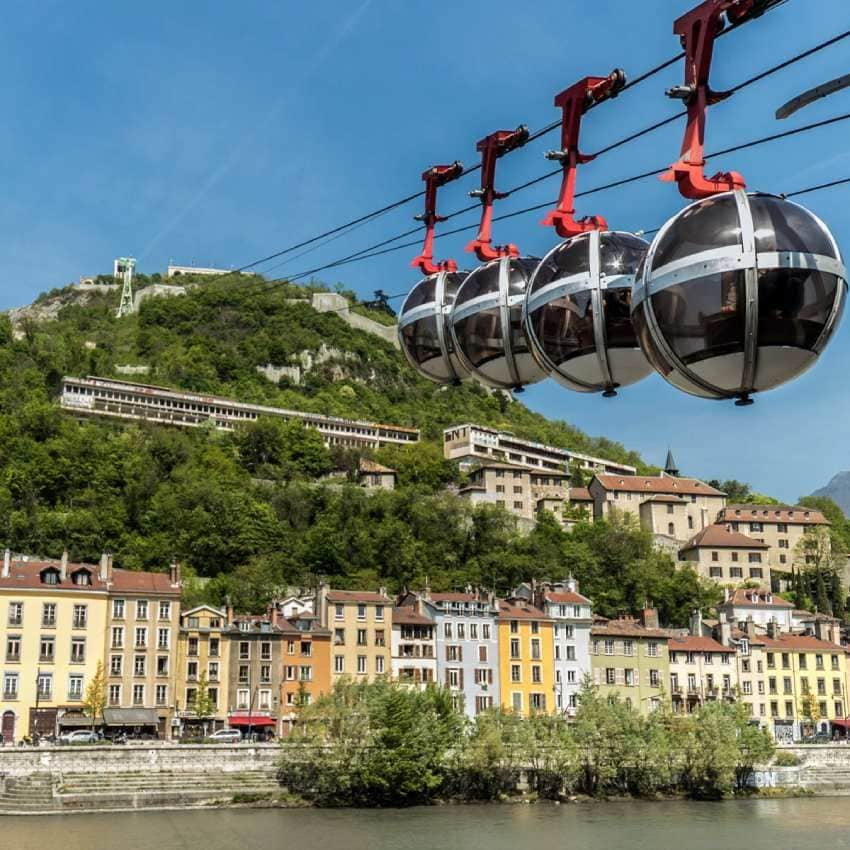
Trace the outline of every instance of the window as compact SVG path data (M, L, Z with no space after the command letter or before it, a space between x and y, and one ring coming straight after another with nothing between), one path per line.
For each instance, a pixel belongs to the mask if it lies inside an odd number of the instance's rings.
M491 640L491 631L490 624L482 624L482 640Z
M245 710L249 708L250 692L246 689L238 689L237 692L237 708Z
M158 608L158 620L170 620L171 616L171 601L160 601Z
M532 682L538 684L542 682L541 673L541 667L538 665L532 665Z
M219 647L220 645L219 638L215 638L210 638L209 643L209 653L208 653L210 657L219 657Z
M260 672L259 677L261 683L269 683L271 680L271 665L267 664L262 664L260 667Z
M656 669L649 669L649 681L651 687L660 687L661 681L660 672Z
M761 563L761 553L757 552L749 552L748 555L748 563Z
M134 658L134 676L138 676L142 677L146 675L146 656L142 655L136 655ZM191 662L195 664L195 669L197 673L197 662Z
M73 607L73 612L72 625L74 629L83 629L87 627L87 605L83 604L75 604Z
M607 639L604 642L604 649L605 655L612 656L615 652L615 641Z
M616 684L616 670L613 668L605 668L605 684L610 685Z
M519 630L518 627L518 620L510 620L510 634L517 634Z
M259 709L267 711L270 709L271 697L271 691L265 689L259 691L258 700L258 705Z
M304 657L308 657L312 656L312 641L308 640L302 640L300 643L300 654Z
M541 660L541 655L540 638L531 638L531 655L532 659L537 660Z
M658 649L658 643L653 641L649 641L647 645L647 656L652 657L658 657L659 654Z
M271 660L272 655L270 642L261 642L260 647L260 656L261 660Z
M805 654L801 653L798 656L799 668L802 670L807 668L807 658Z
M545 694L539 693L531 693L529 699L531 711L545 711L546 705L546 701Z
M335 655L334 660L334 671L336 674L340 674L344 673L344 656L340 655Z
M41 577L42 583L50 585L57 585L59 582L59 574L57 570L51 569L41 572Z
M357 629L357 646L367 646L367 629Z
M19 675L16 673L5 673L3 683L3 700L14 700L18 698L18 691L19 693L18 683Z
M158 656L156 660L157 667L156 668L156 676L164 676L168 675L169 667L169 656Z
M133 692L133 706L140 706L144 704L144 700L145 686L142 684L134 684L132 694Z
M478 640L478 626L476 623L472 623L469 628L469 632L470 632L469 636L471 640Z
M730 567L729 574L731 578L742 578L743 574L741 567Z
M478 659L480 663L487 663L488 659L488 647L482 644L478 646Z
M731 558L732 562L738 562L739 556L738 552L734 551L731 554Z
M787 556L784 554L780 554L779 557L779 562L784 565L787 561Z
M357 673L361 675L366 674L367 670L367 657L364 655L357 655Z
M191 657L197 657L199 653L199 638L195 637L189 637L188 640L187 654Z
M514 692L512 695L512 709L516 712L522 712L522 694Z
M789 547L789 543L788 539L783 538L778 540L778 548L783 549L788 549Z
M788 529L788 525L785 523L777 523L776 529L777 533L787 533Z
M383 674L385 671L385 660L382 655L378 655L375 659L375 670L376 674Z
M750 532L763 532L763 524L759 522L751 522L750 525Z
M11 662L16 662L20 661L21 638L17 635L11 635L7 637L6 646L6 661Z
M188 625L188 628L195 629L199 628L200 624L200 619L196 616L190 616L187 621Z
M510 638L510 657L515 659L519 659L521 657L520 652L520 642L518 638Z
M626 668L624 671L624 679L625 685L631 687L635 686L636 682L635 671L631 668Z
M71 642L71 663L84 663L86 655L86 643L85 638L73 638Z
M384 605L376 605L375 610L375 620L382 622L384 619Z
M147 639L148 631L147 627L135 627L135 648L147 648Z
M108 690L108 702L110 706L118 706L121 702L121 685L115 684L110 684ZM187 690L187 698L189 693Z
M719 553L715 551L714 551L712 552L711 553L711 559L714 563L715 562L719 561Z
M675 536L675 528L674 523L670 522L672 523L668 523L668 535L672 537Z
M42 609L42 627L54 627L56 624L56 603L44 603Z
M340 620L344 619L344 606L341 604L335 604L335 619Z
M674 508L672 504L667 504L666 509L667 514L671 514L671 516L674 512Z
M447 639L453 639L453 632L452 623L446 622L444 625L444 637Z
M709 573L710 577L715 578L722 578L723 572L722 567L709 567Z
M189 661L187 664L187 679L193 681L197 680L198 676L198 661ZM246 677L247 680L247 674Z
M79 586L91 586L91 573L86 570L79 570L72 575L72 583Z
M344 645L345 641L345 630L337 627L334 631L334 645Z
M163 684L157 684L155 688L155 701L157 706L165 706L167 703L167 685ZM208 691L208 697L212 700L213 691ZM212 704L216 704L214 700Z
M366 605L360 602L357 606L357 620L366 620Z
M749 569L750 578L763 578L763 572L762 568L758 567L754 567Z
M136 620L147 620L148 618L149 605L147 600L138 600L136 603Z
M249 665L245 664L240 664L238 667L238 682L242 684L249 682Z
M42 636L40 640L40 644L39 661L46 663L52 663L55 658L55 638Z
M68 677L68 699L83 699L83 677L75 673Z
M8 626L21 626L23 619L23 602L10 602L8 608Z
M452 662L458 662L462 660L462 655L461 648L457 646L454 645L446 647L446 660Z
M239 641L239 660L250 660L250 642L246 641Z
M465 639L465 623L457 623L457 637L460 641Z
M111 676L121 676L123 669L123 655L112 655L110 658L110 670L109 672Z
M170 647L170 629L166 628L158 628L157 633L157 649L162 650L168 650Z
M48 673L39 673L37 677L37 694L38 698L48 700L52 698L52 674Z

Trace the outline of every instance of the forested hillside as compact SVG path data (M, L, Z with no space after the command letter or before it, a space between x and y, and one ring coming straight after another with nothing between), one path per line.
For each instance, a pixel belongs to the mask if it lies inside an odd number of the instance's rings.
M309 306L309 290L287 285L266 292L259 279L205 282L181 297L147 299L137 314L115 320L116 292L89 295L85 305L69 290L51 293L41 304L62 304L55 320L0 320L0 535L14 550L57 557L67 545L73 558L93 560L106 550L124 567L162 567L174 556L197 575L211 580L197 594L218 603L228 594L239 607L257 608L288 583L309 583L321 574L340 585L416 585L428 576L435 589L480 582L502 590L522 579L577 575L605 613L635 607L652 598L673 621L684 622L691 607L714 598L689 571L677 572L669 559L653 551L648 535L632 527L586 526L569 536L553 522L542 522L533 534L519 535L513 518L492 506L476 508L445 491L445 484L462 483L456 467L441 458L441 429L464 420L490 424L530 438L642 465L640 457L605 438L593 438L472 385L442 389L416 376L393 347L376 337L350 328L337 314L319 314ZM352 484L321 480L333 468L353 468L357 458L326 450L317 434L293 424L264 420L235 435L93 421L81 424L61 412L54 398L62 375L116 375L115 364L150 366L142 381L294 408L416 426L424 431L421 445L378 452L378 459L399 469L399 490L370 496ZM255 370L259 364L287 365L297 361L307 365L300 382L274 384Z

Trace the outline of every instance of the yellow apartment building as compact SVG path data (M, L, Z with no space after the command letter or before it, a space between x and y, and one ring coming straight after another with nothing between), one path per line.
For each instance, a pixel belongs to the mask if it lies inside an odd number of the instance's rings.
M657 614L653 609L646 609L640 620L630 617L624 617L606 621L600 618L591 628L590 652L593 681L602 696L617 695L628 705L645 715L657 710L669 696L670 669L668 648L669 634L659 628Z
M379 677L391 675L391 654L392 602L383 588L377 592L336 590L320 585L317 596L317 605L320 626L331 631L331 652L332 656L331 677L332 683L345 676L358 681L372 681Z
M227 612L207 605L202 605L181 613L175 664L175 713L178 719L180 734L200 733L205 723L208 732L224 726L227 718L230 649ZM206 673L207 691L213 710L208 718L198 717L195 711L198 683L202 675Z
M509 601L499 600L497 620L502 706L525 717L538 712L553 712L555 708L555 694L553 619L523 599Z
M67 553L58 561L12 557L7 548L0 573L0 639L3 650L3 687L0 696L0 727L5 743L17 742L25 735L52 735L75 719L84 723L82 704L87 686L95 674L98 662L103 660L107 618L107 576L94 565L69 563ZM68 723L62 723L67 713Z

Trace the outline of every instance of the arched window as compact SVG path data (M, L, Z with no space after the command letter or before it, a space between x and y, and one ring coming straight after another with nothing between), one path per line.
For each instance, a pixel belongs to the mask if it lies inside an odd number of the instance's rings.
M48 585L55 585L59 583L59 571L52 568L41 571L41 582Z
M72 576L72 580L75 585L84 586L92 585L91 577L91 573L87 570L82 569L75 572Z
M668 523L668 535L673 536L675 536L675 528L674 523L670 522L672 523Z

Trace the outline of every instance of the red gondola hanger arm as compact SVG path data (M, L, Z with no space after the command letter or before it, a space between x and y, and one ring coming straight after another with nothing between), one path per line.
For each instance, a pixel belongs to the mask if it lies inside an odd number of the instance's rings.
M478 235L466 247L466 252L474 252L480 261L484 262L508 256L517 257L520 252L516 245L510 243L503 246L492 246L492 222L494 201L507 197L506 193L498 192L494 187L496 160L506 153L522 146L528 140L529 132L525 124L512 131L504 130L497 131L480 140L475 148L482 154L480 188L469 193L471 197L477 197L481 199L482 209Z
M417 215L415 219L425 223L426 230L423 248L420 254L411 261L411 266L419 268L423 274L427 276L441 272L457 272L457 263L452 259L434 263L433 258L433 244L435 227L436 223L446 220L444 216L439 216L437 212L437 189L447 183L460 177L463 173L463 165L458 160L450 165L436 165L423 172L422 179L426 183L425 196L425 210L423 214Z
M736 24L760 15L779 0L706 0L676 20L674 24L674 33L679 35L685 54L685 83L667 90L667 96L685 101L687 105L687 123L680 158L660 179L678 183L680 193L686 198L696 200L722 192L745 188L745 179L737 172L719 172L710 178L705 178L704 139L707 108L729 97L731 92L715 91L710 87L709 78L715 38L724 30L724 13L731 23Z
M593 230L605 230L608 223L600 216L588 216L576 221L574 205L577 165L592 161L595 156L580 154L579 149L579 139L582 115L592 106L608 98L615 97L625 84L626 78L622 69L616 69L606 77L586 77L556 96L553 104L562 109L561 150L546 152L547 159L561 161L563 169L563 174L558 204L554 210L550 211L541 223L546 226L554 226L559 236L567 238Z

